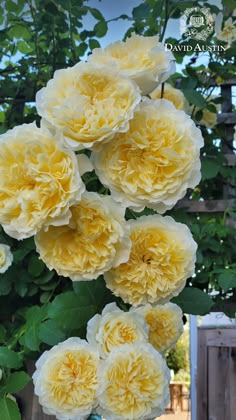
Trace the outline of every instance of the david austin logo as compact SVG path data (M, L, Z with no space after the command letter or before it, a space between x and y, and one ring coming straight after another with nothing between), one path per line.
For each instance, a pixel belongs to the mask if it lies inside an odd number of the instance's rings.
M206 44L202 44L202 42L207 41L208 37L213 34L214 30L215 18L216 18L215 14L211 14L210 9L206 7L201 7L197 6L195 7L187 8L182 15L180 19L179 28L181 36L185 39L192 39L197 41L201 41L201 44L196 44L195 46L183 44L173 45L170 43L166 43L165 46L166 50L173 51L184 51L188 52L191 51L195 52L208 51L220 52L221 51L226 51L227 47L222 45Z
M180 32L183 37L197 40L206 41L210 34L212 34L214 30L215 15L211 14L209 8L203 7L202 8L198 7L194 7L186 9L184 13L180 19Z

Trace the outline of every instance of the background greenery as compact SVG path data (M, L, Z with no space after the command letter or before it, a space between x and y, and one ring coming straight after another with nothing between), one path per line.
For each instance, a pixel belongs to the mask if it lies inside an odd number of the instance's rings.
M0 404L1 420L10 419L19 420L20 416L16 405L6 397L7 393L13 393L24 387L29 379L24 368L25 360L37 358L40 351L72 335L84 336L87 321L115 297L106 289L102 276L96 281L85 283L74 283L49 271L36 255L33 238L18 242L0 230L0 242L10 245L14 255L14 262L7 272L0 275L0 365L5 369L0 389ZM90 6L91 2L83 0L19 0L15 2L8 0L1 2L0 11L0 132L3 133L16 125L35 121L39 122L34 103L36 92L44 86L57 69L72 66L100 45L99 41L107 34L108 24L100 10ZM235 316L236 300L236 257L235 253L236 219L236 209L232 204L222 212L210 213L188 213L181 207L169 212L176 220L188 224L198 245L196 276L188 280L186 289L173 301L179 304L186 313L205 314L212 310L220 309L231 316ZM216 114L216 106L220 104L227 111L235 111L229 107L225 97L220 96L219 87L234 76L236 48L236 42L229 49L220 53L193 53L179 52L174 53L177 63L186 62L182 71L172 76L171 83L181 89L193 107L195 122L200 122L204 108ZM202 150L202 181L194 191L189 191L188 198L201 203L210 200L235 199L235 185L236 169L226 165L225 153L234 153L233 134L233 123L226 126L222 120L211 130L201 126L206 145ZM130 26L126 36L134 32L148 36L158 34L163 40L168 19L178 20L186 8L204 4L216 15L219 11L218 7L210 5L205 1L146 0L134 8L131 16L123 15L113 20L126 19ZM88 190L98 190L101 186L92 173L93 181L87 174L85 180ZM234 1L223 0L225 19L233 13ZM83 18L91 14L95 20L94 28L88 31L83 25ZM165 41L177 46L186 44L185 39L170 38ZM208 40L207 44L224 44L213 37ZM215 91L216 96L210 104L207 100ZM187 43L194 47L197 41L189 39ZM133 213L127 210L127 218L133 217ZM205 54L205 65L200 59Z

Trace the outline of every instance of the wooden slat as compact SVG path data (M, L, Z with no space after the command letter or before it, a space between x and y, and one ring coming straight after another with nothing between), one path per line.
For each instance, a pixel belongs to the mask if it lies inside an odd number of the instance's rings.
M193 201L185 199L182 199L184 200L180 200L176 205L175 208L186 208L187 213L188 212L199 213L205 212L206 213L223 212L227 209L231 209L231 210L236 208L236 199L220 200L197 201Z
M208 348L208 365L207 369L208 377L208 420L235 420L235 417L231 418L229 413L230 411L230 395L231 391L229 388L229 375L233 373L230 370L230 347L219 347L213 346Z
M228 347L236 347L236 330L233 326L232 328L222 329L216 328L207 330L206 337L206 346Z
M197 420L209 420L207 417L207 406L208 408L207 401L208 397L207 392L207 374L206 376L207 368L207 354L206 337L207 331L203 329L198 329L198 363L197 386Z
M55 420L56 418L55 416L51 416L44 414L42 409L38 402L38 399L34 394L33 398L32 415L32 417L28 420Z
M236 124L236 113L226 112L228 113L224 112L226 113L221 113L217 115L217 120L220 124L221 123L232 125Z

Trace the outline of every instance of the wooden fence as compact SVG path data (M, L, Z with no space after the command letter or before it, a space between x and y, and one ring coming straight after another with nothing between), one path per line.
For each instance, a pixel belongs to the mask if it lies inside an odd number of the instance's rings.
M236 328L198 328L198 364L197 387L197 420L236 420Z

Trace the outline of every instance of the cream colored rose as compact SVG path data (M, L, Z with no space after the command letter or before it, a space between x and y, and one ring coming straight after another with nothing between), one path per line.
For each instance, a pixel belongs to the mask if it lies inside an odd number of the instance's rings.
M71 213L69 207L79 201L85 188L79 174L77 162L74 153L59 143L48 131L38 128L33 124L25 124L15 128L0 136L0 222L7 234L17 239L21 239L29 237L48 225L59 225L68 223Z
M11 250L9 246L4 244L0 244L0 274L1 274L7 271L7 270L11 265L13 261L13 256L11 252Z
M193 239L190 231L186 225L174 221L174 219L168 216L152 215L154 216L143 216L135 221L129 221L131 232L130 236L132 243L131 253L128 261L113 269L104 274L105 281L107 286L116 296L120 296L125 302L135 306L148 303L163 303L178 295L185 285L187 278L191 277L194 273L197 245Z
M50 226L47 231L41 231L36 235L35 240L36 246L41 258L50 270L55 269L59 275L69 277L73 280L91 280L96 278L112 267L114 267L128 260L130 252L131 244L129 237L129 229L124 218L124 213L125 209L117 205L110 196L105 196L91 192L87 192L82 195L80 203L70 208L72 216L68 225L62 226Z
M217 28L216 29L216 36L218 40L223 41L228 43L228 47L230 47L233 42L236 41L236 21L233 22L232 17L230 17L226 20L222 29L221 28L223 17L222 13L219 20L221 20L220 21Z
M97 350L88 344L86 341L79 338L69 338L69 339L55 346L51 349L43 353L36 363L36 370L33 376L33 380L35 388L35 393L39 398L39 402L42 406L45 414L54 415L60 420L78 420L87 419L96 403L98 388L99 386L97 373L99 364L99 356Z
M162 213L174 206L178 200L184 197L188 188L194 188L199 182L201 177L199 156L203 141L201 133L189 116L184 112L175 108L173 104L166 100L150 100L143 101L137 108L133 119L130 123L130 128L127 133L117 134L109 144L104 145L101 152L93 153L92 157L96 171L102 183L110 189L113 198L127 207L132 208L136 211L141 211L146 206Z
M162 88L163 87L159 86L152 92L150 94L151 99L161 99L163 98L171 102L172 102L176 109L187 111L189 107L188 103L184 95L180 90L173 87L170 84L166 83L164 85L164 90L163 97L161 97L162 95Z
M130 38L127 38L125 42L119 41L109 45L104 49L94 49L92 55L89 56L88 60L96 66L105 66L111 69L115 69L123 72L137 83L141 90L143 95L149 94L151 92L161 83L168 79L169 76L175 72L175 61L174 57L170 51L166 51L163 44L159 42L158 36L145 37L141 35L133 34Z
M134 107L139 103L141 98L137 85L124 75L105 68L97 68L87 63L80 63L73 67L56 71L53 78L48 82L47 86L39 91L36 96L36 104L38 112L48 123L49 128L55 130L63 135L66 142L70 147L76 150L87 148L92 148L96 145L110 140L116 132L124 132L128 130L129 126L129 121L133 116Z
M118 308L115 303L107 304L101 315L97 314L87 323L87 340L95 346L97 345L101 358L106 358L113 348L125 344L131 344L137 342L147 342L149 330L147 323L142 315L140 315L134 312L125 312Z
M97 411L103 415L107 420L139 420L152 419L162 414L169 401L169 390L170 374L165 362L161 355L148 343L137 343L133 344L128 344L113 349L109 354L103 365L99 368L99 381L100 385L99 396L99 408Z
M183 315L182 311L178 305L171 303L167 303L163 305L152 306L149 304L135 308L133 311L143 316L150 328L149 333L149 341L157 351L163 352L174 345L178 340L183 332L183 321L182 319Z
M220 113L220 106L219 104L215 104L213 100L216 98L216 95L210 95L209 97L205 96L208 105L214 106L215 110L215 112L211 111L207 108L201 109L197 107L190 107L193 109L190 111L194 110L194 114L193 115L195 116L197 112L201 111L202 115L200 120L196 123L207 128L213 128L217 123L217 115L219 111Z

